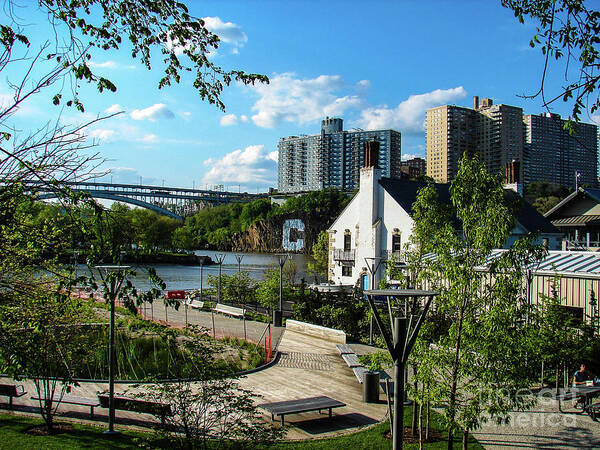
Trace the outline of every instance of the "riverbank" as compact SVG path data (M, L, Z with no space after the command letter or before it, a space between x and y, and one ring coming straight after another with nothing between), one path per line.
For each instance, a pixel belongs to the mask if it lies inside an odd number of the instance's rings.
M180 265L183 266L198 266L200 265L209 266L217 263L208 255L200 255L193 253L151 252L153 253L139 253L141 254L126 253L121 256L121 264L147 265L154 264ZM60 258L60 262L64 264L72 264L75 257L78 264L86 264L87 259L87 255L83 253L77 253L74 257L72 253L69 255L64 255ZM101 262L108 264L112 264L117 262L109 259Z

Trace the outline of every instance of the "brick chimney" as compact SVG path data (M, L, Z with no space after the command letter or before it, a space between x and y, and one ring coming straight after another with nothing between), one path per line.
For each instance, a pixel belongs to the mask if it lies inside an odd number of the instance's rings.
M380 145L378 141L371 140L373 141L368 141L364 143L364 168L375 167L373 168L378 168L378 161L379 149Z

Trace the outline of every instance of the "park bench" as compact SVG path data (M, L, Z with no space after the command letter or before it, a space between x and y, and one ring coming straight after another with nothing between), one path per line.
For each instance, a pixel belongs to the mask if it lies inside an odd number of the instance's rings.
M560 412L564 412L561 406L561 402L572 400L577 400L583 407L582 413L588 412L593 418L597 415L596 409L600 413L600 403L595 403L599 406L595 409L594 404L592 404L592 400L596 397L600 395L600 387L592 386L580 386L582 387L570 388L562 391L555 397L558 402L558 408Z
M13 407L13 398L17 397L17 398L27 394L22 385L12 385L0 384L0 395L9 397L9 408L12 409Z
M217 303L215 307L213 308L213 312L220 313L236 317L243 318L246 310L242 308L230 306L228 305Z
M368 370L358 361L358 357L354 351L349 345L345 344L338 344L336 346L342 357L348 366L348 367L352 369L358 381L362 384L364 379L364 374Z
M363 364L359 363L358 356L354 353L350 354L343 354L341 355L344 360L348 366L349 367L353 369L354 368L359 367L363 367Z
M600 416L600 402L597 402L592 404L587 407L587 412L594 421L596 421L598 416Z
M315 411L328 410L330 419L332 416L332 409L346 406L346 404L326 396L319 396L317 397L303 398L301 399L268 403L260 404L257 406L268 411L270 411L272 420L274 420L275 415L280 416L282 427L284 424L284 419L285 415L301 413Z
M203 309L204 305L204 301L200 301L192 299L188 299L186 302L187 305L192 308L197 309Z
M62 400L59 395L55 395L52 401L63 404L70 404L90 407L90 417L93 418L94 416L94 408L100 406L100 402L96 399L87 398L68 395L63 395ZM36 401L45 401L45 398L35 396L30 398Z
M125 397L121 395L114 395L114 406L115 410L120 410L127 411L150 414L161 417L161 422L164 426L166 419L166 417L172 415L171 407L169 404L155 401L128 397ZM102 408L109 408L109 398L108 394L98 394L98 399Z
M347 344L337 344L336 347L337 348L341 355L348 354L355 354L355 351Z

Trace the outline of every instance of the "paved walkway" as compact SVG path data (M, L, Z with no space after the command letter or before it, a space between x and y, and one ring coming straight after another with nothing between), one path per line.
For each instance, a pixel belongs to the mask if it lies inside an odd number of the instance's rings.
M527 448L562 449L578 449L585 448L596 449L600 448L600 422L595 422L586 414L580 414L580 410L572 409L572 402L564 402L563 409L568 413L559 413L557 401L546 398L540 400L537 406L531 411L512 413L510 424L498 426L494 424L487 424L473 434L480 443L487 449Z
M344 402L348 406L335 409L331 421L325 413L313 412L286 416L286 425L291 425L287 435L287 439L321 438L355 431L361 427L379 422L385 419L387 407L382 393L382 401L378 404L367 404L362 402L362 387L337 351L334 343L290 331L283 332L283 336L279 345L280 356L275 365L241 378L239 384L257 393L257 403L295 399L320 395L325 395ZM61 415L86 422L107 423L108 409L97 408L93 420L89 414L89 407L63 404L59 406ZM147 427L154 422L153 416L122 411L116 411L117 426L138 426ZM37 413L37 402L29 398L36 393L32 382L24 382L28 395L14 400L16 413ZM107 390L109 386L105 383L81 382L79 386L74 387L70 395L91 398L95 398L98 392ZM143 385L134 388L131 384L117 384L115 386L115 393L133 392L143 389ZM7 402L1 402L0 411L6 411L8 406ZM271 421L270 413L264 412L265 421Z
M152 320L178 328L184 327L186 323L199 326L208 330L212 334L214 329L214 337L221 338L226 336L233 337L244 338L256 343L262 338L261 342L264 343L264 334L267 323L241 319L221 314L214 314L209 311L205 311L187 307L183 305L177 310L171 307L165 307L164 303L160 300L156 300L152 305L148 304L143 305L140 309L142 313L147 319ZM280 328L271 327L272 339L273 345L278 342L284 329Z
M361 427L379 422L386 418L387 406L382 393L380 404L367 404L362 401L362 386L357 380L352 370L348 367L339 354L334 343L292 331L286 330L279 346L280 358L277 364L265 370L251 374L240 381L242 385L263 397L262 402L272 402L324 395L346 403L346 407L333 410L334 420L328 420L327 415L314 412L286 416L285 422L292 426L287 436L288 439L320 438L355 431Z

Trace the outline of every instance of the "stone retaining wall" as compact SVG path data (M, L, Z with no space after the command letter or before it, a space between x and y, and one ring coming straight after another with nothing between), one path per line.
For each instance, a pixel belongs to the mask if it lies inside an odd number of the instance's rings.
M312 324L288 319L286 322L286 329L304 334L319 337L325 340L337 343L346 344L346 333L341 330L334 329Z

